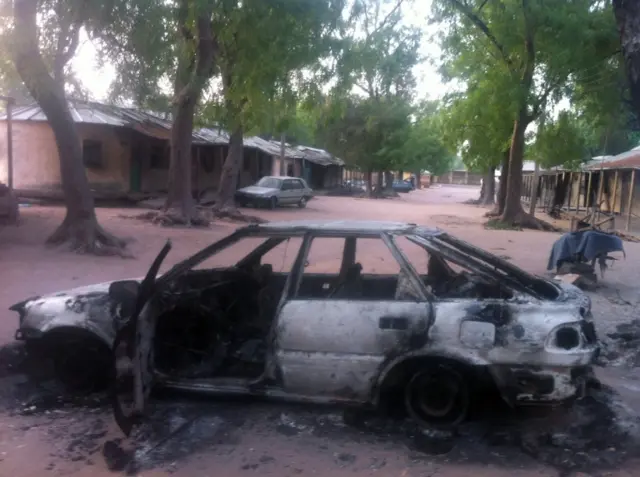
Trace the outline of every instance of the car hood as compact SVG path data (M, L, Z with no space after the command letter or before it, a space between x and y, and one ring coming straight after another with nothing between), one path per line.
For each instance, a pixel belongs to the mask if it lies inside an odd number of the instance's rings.
M13 305L10 309L20 314L20 333L27 338L36 338L54 329L67 327L84 329L95 334L103 340L107 345L111 346L115 338L114 317L116 313L116 305L108 296L110 284L118 280L80 287L28 299ZM139 277L135 281L142 281Z
M272 194L278 192L278 189L270 188L255 186L248 186L250 187L245 187L238 190L238 192L254 195L265 195Z

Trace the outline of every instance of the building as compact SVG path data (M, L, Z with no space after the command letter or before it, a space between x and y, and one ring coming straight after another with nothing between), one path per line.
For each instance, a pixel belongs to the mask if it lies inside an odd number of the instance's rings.
M600 156L586 163L577 171L563 170L559 168L540 172L538 183L537 206L545 210L562 209L584 215L595 206L601 212L614 217L615 227L636 232L640 231L640 176L637 171L640 167L640 146L615 156ZM530 202L534 184L534 173L523 171L523 201Z
M69 107L82 141L83 159L90 185L96 198L138 198L164 193L168 188L171 122L156 115L132 109L91 102L69 100ZM42 110L36 105L15 108L13 112L13 185L19 197L57 198L62 196L59 159L54 134ZM280 146L259 137L244 137L244 159L237 186L244 187L267 175L284 175L286 171L321 186L326 183L324 176L333 167L342 167L342 161L336 158L326 161L310 151L287 147L285 151L285 161L291 161L292 170L280 171ZM206 128L194 132L192 138L192 173L194 194L217 188L223 164L228 152L229 134L222 129ZM7 182L6 134L0 133L0 182ZM0 121L6 129L6 119L0 117Z

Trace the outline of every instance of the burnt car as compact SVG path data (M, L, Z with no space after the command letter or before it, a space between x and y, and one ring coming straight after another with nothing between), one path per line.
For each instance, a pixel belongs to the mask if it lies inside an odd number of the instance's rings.
M16 338L55 353L70 354L72 359L60 360L61 375L95 376L108 373L107 360L115 371L115 417L126 434L145 411L152 389L159 386L209 395L246 395L295 401L379 407L395 396L413 419L431 425L455 425L466 418L477 386L489 384L511 405L559 403L579 396L591 374L590 366L598 351L589 298L575 287L531 275L508 262L439 230L406 223L342 221L295 221L249 225L216 242L158 276L158 271L171 246L166 244L143 279L114 281L23 301L10 308L20 314ZM85 374L77 370L84 364Z

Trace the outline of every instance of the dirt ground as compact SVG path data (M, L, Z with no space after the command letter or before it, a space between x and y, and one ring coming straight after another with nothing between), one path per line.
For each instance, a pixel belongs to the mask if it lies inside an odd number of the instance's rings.
M602 389L574 409L555 411L552 418L504 419L503 415L462 428L451 451L441 457L428 436L416 436L416 429L377 421L364 430L343 425L340 411L263 403L196 402L182 397L161 398L154 407L152 423L128 441L120 441L104 396L79 402L59 401L54 382L43 382L34 390L20 367L22 351L9 346L0 351L0 429L0 474L20 477L48 475L97 476L110 474L105 462L117 469L123 448L134 447L136 466L128 469L130 473L144 476L217 474L231 477L255 474L281 476L298 475L467 476L512 476L599 475L626 476L639 475L632 465L640 452L628 437L637 433L640 410L640 383L633 368L609 366L598 372L603 382L616 390ZM7 306L28 297L102 281L142 276L167 238L174 244L165 268L232 231L238 224L219 222L208 229L159 228L131 219L140 209L99 209L100 223L116 235L132 238L133 259L82 256L42 246L46 237L62 219L64 210L57 207L22 207L20 227L0 229L0 343L11 343L18 318ZM509 260L533 273L545 274L549 251L558 234L533 231L495 231L482 228L484 209L460 203L478 195L478 188L446 186L404 194L398 199L376 200L318 196L304 210L289 208L272 211L250 211L268 220L327 219L367 219L404 221L439 227ZM590 294L600 336L615 331L618 325L640 318L639 260L640 244L625 243L627 258L619 261L605 275L602 288Z

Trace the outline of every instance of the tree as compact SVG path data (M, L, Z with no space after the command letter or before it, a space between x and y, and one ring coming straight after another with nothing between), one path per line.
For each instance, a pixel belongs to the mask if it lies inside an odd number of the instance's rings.
M547 168L562 166L569 169L576 169L584 162L590 158L587 140L587 132L576 113L569 111L562 111L554 121L547 121L539 125L535 141L528 152L528 156L542 167Z
M213 30L212 19L213 11L211 2L180 0L177 10L179 38L177 66L174 83L174 110L171 137L169 180L169 191L164 207L165 213L169 213L173 220L188 224L202 222L196 215L195 202L192 193L191 163L192 159L192 139L195 110L203 90L215 72L215 63L219 50L219 41Z
M613 8L621 42L623 55L627 73L628 81L631 93L631 100L633 108L636 114L640 117L640 10L640 2L633 0L613 0Z
M409 135L405 144L400 169L413 171L418 175L421 171L426 170L435 175L441 175L448 171L451 167L453 155L442 139L443 135L443 128L442 119L436 104L429 104L417 113L417 118L410 128Z
M260 0L250 0L241 2L223 2L213 29L221 31L219 64L222 81L221 100L224 107L224 114L221 121L231 132L229 151L223 167L215 207L219 212L237 214L234 193L243 158L242 149L243 135L247 129L264 127L267 123L284 133L286 121L295 111L296 97L292 87L299 71L316 63L330 50L332 33L342 12L343 3L338 0L309 1L305 0L271 3ZM275 119L272 114L265 114L273 103L275 98L279 98L275 103L286 106L287 111Z
M352 95L347 97L333 97L325 104L320 115L318 127L318 143L337 156L341 157L349 166L361 169L367 174L369 185L372 186L371 179L373 171L378 171L378 192L382 192L382 173L414 166L419 162L417 151L413 150L410 160L406 156L411 139L412 127L411 116L413 112L412 106L400 98L389 97L377 98L364 98L358 95ZM369 193L373 196L373 187L369 187ZM413 145L419 146L415 137ZM420 154L420 159L425 158Z
M572 2L549 3L539 0L508 0L503 1L471 0L439 0L436 4L438 17L450 24L449 37L454 36L455 43L462 52L468 51L477 56L481 48L486 51L483 71L487 76L508 78L509 88L503 92L513 99L509 113L513 122L510 146L509 167L506 184L501 183L501 189L506 186L506 198L500 220L506 223L540 228L542 224L523 210L520 200L522 184L522 167L525 144L525 133L529 125L542 114L544 105L557 103L573 73L601 63L612 52L602 52L600 46L611 36L612 22L606 20L606 10L599 1L579 0Z
M403 168L406 149L412 126L411 119L414 109L411 103L415 86L415 80L412 70L419 60L420 31L402 24L402 0L391 3L382 0L354 0L340 30L339 45L334 68L337 81L328 100L322 108L318 135L322 145L352 165L366 171L371 186L371 173L378 170L378 186L382 185L382 173Z
M74 250L91 253L122 253L125 243L104 231L97 221L93 198L82 162L82 148L78 131L69 110L64 87L64 68L73 55L78 44L77 40L88 6L85 2L57 2L53 4L45 3L45 7L53 7L58 28L55 56L51 67L46 64L40 51L39 32L37 21L39 2L35 0L14 0L14 21L12 33L12 48L15 67L30 94L43 110L53 130L59 154L62 186L66 208L66 216L60 227L48 238L48 242L54 244L69 242Z
M93 28L94 36L101 40L102 49L116 65L118 70L117 91L130 94L139 105L166 103L166 94L157 94L168 83L173 83L173 128L169 196L165 208L190 223L195 215L195 204L191 196L190 145L194 116L204 112L207 117L231 132L229 149L220 180L216 208L226 213L235 210L234 197L239 170L242 165L244 132L264 125L265 110L274 91L287 91L292 81L292 73L316 61L326 50L328 37L343 7L339 0L272 2L257 0L240 1L228 0L176 0L167 2L119 0L102 9L99 24L104 28Z
M471 76L465 93L452 94L444 111L444 124L443 130L445 141L454 149L460 151L464 164L469 169L485 173L480 196L477 203L481 205L493 205L495 200L495 171L498 166L502 166L501 183L506 185L511 137L512 117L509 113L510 98L500 90L500 78L490 79L480 77L477 81ZM492 215L500 215L504 209L504 200L506 196L506 187L501 187L498 196L498 201ZM472 67L471 72L479 71Z

